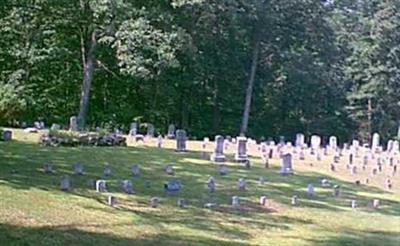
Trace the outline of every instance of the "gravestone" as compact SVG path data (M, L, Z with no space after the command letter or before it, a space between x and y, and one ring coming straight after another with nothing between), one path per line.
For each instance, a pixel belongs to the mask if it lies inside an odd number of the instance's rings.
M163 139L162 135L159 135L157 139L157 146L158 148L162 148L163 143Z
M76 116L72 116L71 118L70 116L70 122L69 126L70 126L69 130L72 131L78 131L78 125L77 118Z
M318 150L320 148L321 142L321 137L316 135L312 135L314 136L311 136L311 149L316 150Z
M353 163L353 161L354 157L352 153L350 153L349 156L349 164L352 165Z
M374 133L372 138L372 142L371 147L372 151L375 153L377 148L379 147L380 143L380 137L378 133Z
M186 200L182 198L179 198L177 201L177 206L180 208L185 208L186 206Z
M337 138L335 136L331 136L329 139L329 148L333 150L336 150L337 148Z
M168 128L167 137L169 139L174 139L175 137L175 126L176 125L170 124Z
M305 160L305 154L303 150L300 150L299 156L299 160Z
M243 191L247 190L246 189L246 182L244 178L239 178L238 181L238 190Z
M186 152L186 147L187 135L185 130L180 129L176 131L176 152Z
M393 151L394 141L392 140L390 140L387 142L387 146L386 151L390 153Z
M259 180L260 185L264 185L265 183L265 177L260 177Z
M138 131L137 133L138 127L138 123L136 122L132 122L130 125L130 129L129 134L130 136L134 136L137 135Z
M268 207L268 201L267 196L261 196L259 200L260 205L263 207Z
M385 188L389 190L392 189L393 185L392 182L390 178L386 178L385 181Z
M44 173L46 173L50 174L55 173L55 172L54 168L52 164L46 163L45 165L44 163L43 169Z
M155 129L153 124L148 124L147 127L147 131L146 136L150 138L153 138L154 137L154 133Z
M136 176L139 176L141 174L140 167L139 165L135 164L134 164L131 169L132 174Z
M74 174L77 175L83 175L84 173L84 169L82 164L78 162L79 163L75 163L74 166Z
M150 205L152 208L156 208L158 207L160 202L160 198L158 197L152 197L150 200Z
M290 175L294 173L293 171L292 160L292 156L289 152L288 154L283 155L281 159L281 167L280 174L285 175Z
M237 137L236 147L235 158L234 156L235 161L240 162L244 162L248 159L247 150L247 138L245 137Z
M216 189L216 182L214 178L214 177L211 176L211 178L210 176L207 182L207 186L210 193L214 193Z
M325 178L321 180L321 186L323 187L327 187L331 186L331 181L327 179L325 179Z
M219 174L223 176L223 175L227 175L228 171L228 169L224 164L220 164L218 167L218 170Z
M334 198L335 197L339 197L341 193L341 186L339 185L335 185L333 191Z
M351 208L355 209L356 207L357 209L358 204L357 206L357 201L355 200L351 200Z
M110 176L111 176L111 172L112 173L110 165L106 164L104 168L104 176L107 176L105 177Z
M292 206L298 206L299 204L299 199L297 195L293 195L295 196L292 196L291 201Z
M50 129L56 131L57 131L61 129L61 126L58 124L52 123L54 124L52 124Z
M164 190L168 193L175 193L180 191L182 187L182 185L180 181L175 179L173 179L166 183L164 183Z
M330 171L335 172L336 170L336 168L334 164L332 162L330 165Z
M314 191L315 191L313 184L308 184L307 189L307 193L310 195L314 195Z
M112 207L113 207L115 206L117 202L117 198L115 196L109 195L107 200L107 204Z
M378 199L373 199L373 203L372 204L373 208L377 209L378 207L379 209L380 204L380 200Z
M121 187L123 192L127 194L132 194L134 193L132 181L130 180L123 180L121 183Z
M12 131L10 130L3 130L3 135L2 137L3 141L11 141L12 139Z
M214 151L210 158L212 162L224 162L226 158L225 159L224 150L224 139L222 136L218 135L215 137L214 150Z
M300 133L298 133L297 135L296 133L296 138L295 145L296 147L300 147L304 145L305 141L305 137L304 134Z
M106 181L104 180L97 180L96 183L96 191L99 192L107 192L106 185Z
M165 170L165 172L169 175L174 175L174 170L172 165L167 165L164 170Z
M71 188L71 180L69 176L67 175L63 175L65 176L62 176L60 183L60 187L61 191L69 191Z
M351 175L356 175L357 173L357 166L355 165L351 165L350 169L351 171Z
M237 207L240 206L240 198L237 196L232 196L232 205L233 207Z

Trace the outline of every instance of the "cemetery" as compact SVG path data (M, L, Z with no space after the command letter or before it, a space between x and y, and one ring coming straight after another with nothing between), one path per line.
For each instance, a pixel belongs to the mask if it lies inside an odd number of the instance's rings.
M215 142L189 140L184 131L177 129L173 139L166 133L160 148L158 136L147 137L142 141L128 141L128 147L97 148L89 145L75 147L41 144L42 135L51 130L41 129L36 133L28 133L20 129L5 129L12 132L12 139L0 143L1 166L0 179L1 204L0 208L1 230L0 240L13 240L17 245L31 242L42 245L63 245L68 242L107 245L218 245L300 245L305 244L328 245L398 245L400 229L400 198L399 175L396 171L400 161L399 143L395 140L386 148L374 137L373 148L359 146L357 142L347 145L332 137L323 145L319 136L309 136L310 147L307 146L307 137L301 134L296 135L292 145L289 141L277 143L270 141L259 143L243 137L231 138L228 148L220 136L215 136ZM268 158L269 165L265 166L262 158ZM129 138L132 132L125 135L121 131L120 136ZM248 167L243 163L244 159L252 164Z
M0 246L137 246L309 246L400 246L400 24L400 0L74 0L0 0Z

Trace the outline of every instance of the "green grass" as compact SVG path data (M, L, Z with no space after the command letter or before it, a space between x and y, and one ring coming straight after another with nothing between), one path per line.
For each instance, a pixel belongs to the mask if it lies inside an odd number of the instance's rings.
M328 171L328 162L315 163L312 167L306 163L295 162L296 176L284 177L278 174L279 162L275 158L270 169L263 168L258 157L252 158L253 166L249 171L232 162L228 162L230 172L228 176L220 177L215 166L207 160L202 161L198 142L189 142L190 153L177 154L172 150L174 142L167 142L167 149L156 149L154 140L146 145L106 148L102 147L60 148L42 147L35 143L39 134L27 134L15 129L14 134L15 142L0 142L0 245L191 245L400 245L400 185L399 176L393 177L394 189L390 192L383 190L384 174L373 180L369 186L353 186L354 177L349 176L343 164L335 174ZM87 181L101 177L105 161L112 166L113 175L107 179L110 193L115 194L119 202L115 208L106 205L107 194L98 194L89 185ZM170 196L163 193L163 183L172 178L162 172L165 164L174 164L177 176L185 186L179 195ZM343 186L343 195L339 198L332 197L332 189L319 187L319 182L324 176ZM58 181L63 174L70 174L73 179L73 190L67 193L59 191ZM136 193L132 195L121 194L118 181L129 177L133 182ZM217 178L217 193L210 195L207 190L206 181L210 174ZM84 164L86 176L72 176L72 164L78 161ZM236 191L236 179L242 176L247 178L249 190L242 192ZM44 162L54 162L57 172L51 176L41 171ZM228 206L232 195L240 195L243 205L239 210ZM257 206L260 195L268 195L272 206L268 209ZM130 176L130 166L140 163L143 174L139 177ZM150 208L148 204L152 196L161 196L160 208ZM315 183L317 194L313 197L307 196L305 191L308 183ZM179 197L188 199L189 207L181 210L175 205ZM295 207L290 206L290 197L296 194L300 196L301 206ZM205 202L218 202L220 207L212 210L201 208ZM376 211L370 205L373 198L381 198L382 206ZM357 199L361 207L354 210L350 208L350 199ZM260 175L267 178L266 184L261 186L258 182ZM151 181L151 187L146 189L145 182ZM367 172L362 172L359 177L367 177ZM232 160L232 151L228 151L228 157Z

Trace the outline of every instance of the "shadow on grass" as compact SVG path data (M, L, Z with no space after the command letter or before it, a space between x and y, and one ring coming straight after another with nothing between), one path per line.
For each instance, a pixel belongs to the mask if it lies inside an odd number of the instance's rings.
M0 144L0 154L3 158L0 168L0 179L7 185L17 189L25 189L36 188L48 191L58 191L58 183L61 176L65 174L72 175L74 190L70 193L99 201L103 198L94 192L90 181L101 178L104 163L108 162L112 165L113 175L106 178L110 192L120 193L119 181L128 178L133 180L134 188L141 195L132 198L147 199L152 196L160 196L169 200L169 206L176 202L163 192L163 183L171 178L179 178L184 186L182 192L177 196L187 198L190 203L197 207L201 207L206 202L213 201L222 204L229 204L231 196L238 195L243 198L244 204L248 207L250 212L266 212L256 205L260 195L266 195L271 199L283 205L290 206L290 197L298 194L301 202L300 206L333 211L341 211L350 207L349 201L354 198L362 206L370 208L373 196L378 196L386 192L374 187L364 186L359 186L317 173L309 172L298 173L293 176L282 176L278 174L278 168L274 167L266 169L254 164L250 170L238 165L229 165L229 175L223 177L218 175L216 166L208 161L200 159L200 152L175 153L172 149L162 149L144 146L136 147L80 147L76 148L60 147L43 147L36 144L15 141ZM400 202L381 198L382 208L373 212L396 216L400 216ZM332 197L332 188L325 188L319 187L321 178L327 178L336 184L341 184L344 192L340 198ZM205 184L209 174L217 177L217 192L209 195ZM86 175L82 176L73 176L72 171L72 164L78 161L84 163ZM52 175L44 174L41 170L44 162L51 162L55 164L57 173ZM236 183L239 177L245 177L248 181L248 190L244 192L237 192ZM129 175L131 165L136 163L142 165L143 173L140 177L133 177ZM174 164L176 168L176 175L172 177L162 172L165 164ZM318 190L316 195L310 196L306 194L305 189L308 183L313 183ZM266 185L258 185L258 179L261 175L267 178ZM218 212L225 213L238 214L238 211L231 209L222 209ZM363 196L357 192L371 193L371 197ZM151 182L150 187L146 187L145 182ZM245 211L239 214L250 214Z
M237 245L235 246L248 245L243 243L232 241L225 241L198 236L173 234L159 234L146 236L142 236L138 238L126 238L115 235L102 233L95 233L72 228L42 227L21 227L4 224L0 224L0 241L16 246L23 245L49 245L53 246L64 245L86 245L107 246L111 245L115 246L140 245L213 245Z

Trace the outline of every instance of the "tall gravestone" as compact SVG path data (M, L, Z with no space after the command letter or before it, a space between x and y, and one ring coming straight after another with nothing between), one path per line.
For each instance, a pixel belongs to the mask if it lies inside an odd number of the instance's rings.
M179 152L186 152L186 147L187 135L185 130L180 129L176 131L176 151Z
M70 125L69 123L70 127L69 130L72 131L78 131L78 121L76 116L72 116L71 118L70 116Z
M237 137L236 148L235 157L235 161L241 162L245 162L248 160L247 149L247 138L245 137Z
M175 137L175 125L171 124L170 124L168 128L167 138L170 139L174 139Z
M224 162L226 158L225 159L224 150L224 142L225 142L223 137L219 135L218 134L215 138L215 142L214 151L210 158L212 162Z
M374 133L372 139L372 141L371 148L374 153L379 146L380 144L380 137L378 133Z
M284 175L288 175L293 174L293 168L292 159L292 155L289 153L285 154L284 154L281 159L281 167L280 174Z
M314 150L318 150L320 148L321 142L321 137L316 135L312 135L314 136L311 136L311 148Z
M330 149L335 150L336 150L337 146L337 138L335 136L331 136L329 139L329 145Z
M152 138L154 137L154 133L155 129L153 124L148 124L147 127L147 132L146 136Z
M2 137L3 141L11 141L12 139L12 131L10 130L5 130L3 131L3 135Z
M304 134L300 133L298 133L297 135L296 133L296 137L295 146L297 147L301 147L303 146L305 142L305 138Z
M137 135L138 124L136 122L132 122L130 125L130 129L129 134L130 136L134 136Z

